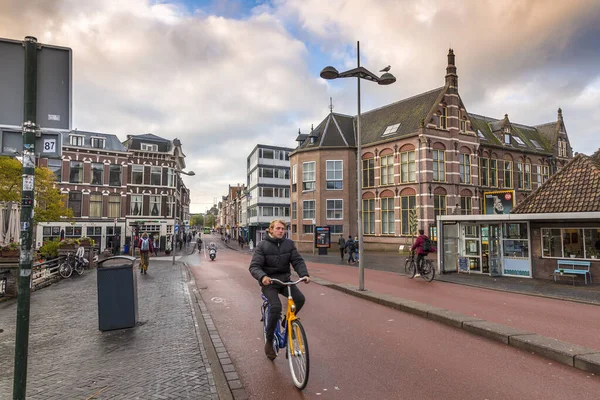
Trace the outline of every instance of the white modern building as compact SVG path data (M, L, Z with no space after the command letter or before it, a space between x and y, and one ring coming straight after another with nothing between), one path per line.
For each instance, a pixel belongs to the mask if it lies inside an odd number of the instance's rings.
M289 227L290 217L290 170L289 153L294 149L260 144L255 147L247 158L247 191L242 206L246 208L245 229L248 240L252 239L256 243L263 239L264 233L273 219L282 219Z

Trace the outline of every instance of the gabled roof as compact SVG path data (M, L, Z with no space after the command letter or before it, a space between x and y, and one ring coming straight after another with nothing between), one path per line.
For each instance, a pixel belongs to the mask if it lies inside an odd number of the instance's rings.
M552 142L548 140L546 136L539 131L537 127L528 126L511 122L511 135L519 137L526 145L505 145L500 140L493 132L499 130L503 125L504 120L500 120L480 115L469 113L469 117L472 129L476 132L481 132L485 139L480 142L483 144L494 144L494 145L511 147L515 149L526 149L535 152L543 152L547 153L552 152ZM533 141L537 142L543 149L539 150ZM557 122L542 125L551 125L556 126Z
M363 144L373 143L388 138L396 138L417 132L420 126L420 121L425 118L436 102L442 92L445 88L441 87L379 108L361 114L361 140ZM395 132L385 136L382 136L388 126L394 125L399 123L400 125Z
M83 146L74 146L72 147L88 148L92 148L90 139L93 137L98 138L105 138L105 146L102 150L110 150L124 152L128 151L126 147L121 143L117 136L113 134L94 132L75 130L72 131L61 131L62 137L62 141L64 146L70 146L69 136L72 135L84 136L85 137Z
M510 212L517 214L532 213L592 212L600 212L600 150L590 156L579 154Z
M351 147L355 146L353 117L351 116L335 113L330 113L318 126L313 129L309 135L303 134L298 134L297 141L302 137L306 138L295 150L325 147ZM311 138L316 139L311 143Z

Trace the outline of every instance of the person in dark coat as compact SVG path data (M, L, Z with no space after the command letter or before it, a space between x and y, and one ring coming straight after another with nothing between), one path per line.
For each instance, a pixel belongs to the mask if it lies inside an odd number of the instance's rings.
M256 246L249 268L251 275L259 282L262 292L268 300L270 305L270 312L268 321L265 348L265 352L268 358L272 360L277 357L272 345L276 324L280 321L282 308L279 294L287 296L287 287L272 282L271 277L286 282L291 280L291 272L290 263L301 278L306 277L306 283L311 282L305 262L297 250L293 241L284 237L287 225L281 220L273 220L270 225L264 240ZM295 284L291 289L292 297L296 305L296 315L300 311L305 302L305 297Z

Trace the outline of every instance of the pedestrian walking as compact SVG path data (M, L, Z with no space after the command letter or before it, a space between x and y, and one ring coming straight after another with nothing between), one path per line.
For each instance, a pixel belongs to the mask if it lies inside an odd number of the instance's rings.
M340 237L338 241L340 254L342 261L344 258L345 247L346 243L345 240L342 234Z
M355 254L354 257L355 261L359 261L359 242L358 237L355 237L354 242L354 250Z
M140 270L141 274L147 274L149 263L149 256L153 251L153 244L146 232L144 232L138 244L140 251Z
M243 249L244 244L244 240L242 236L239 236L238 240L240 248Z
M158 250L160 245L159 243L159 239L157 236L154 241L153 248L155 257L156 256L158 256Z
M352 265L355 263L354 254L354 241L351 235L349 235L348 239L346 242L346 247L348 254L348 258L347 262Z

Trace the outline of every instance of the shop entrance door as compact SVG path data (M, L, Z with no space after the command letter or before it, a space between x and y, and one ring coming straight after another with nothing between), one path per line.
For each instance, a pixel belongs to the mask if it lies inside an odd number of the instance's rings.
M489 256L489 272L491 276L498 276L502 275L502 265L501 258L502 260L501 237L501 228L500 224L490 224L488 232Z

